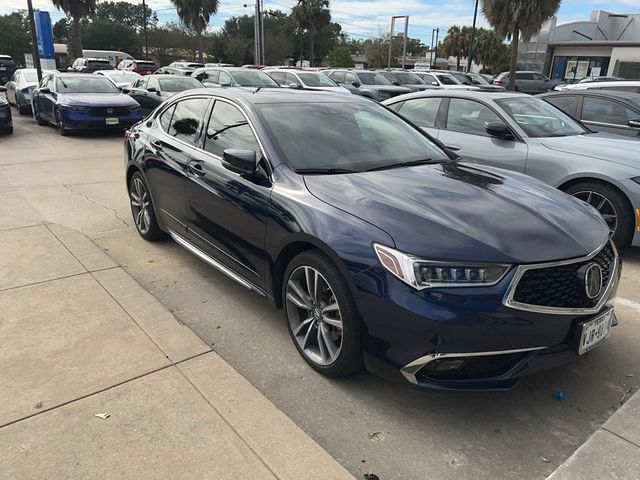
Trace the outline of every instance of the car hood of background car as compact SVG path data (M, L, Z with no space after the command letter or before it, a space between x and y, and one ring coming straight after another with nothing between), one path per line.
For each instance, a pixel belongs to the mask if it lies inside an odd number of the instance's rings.
M597 213L582 202L522 174L513 174L497 168L464 164L448 163L350 174L330 175L306 175L304 179L309 191L320 200L362 219L386 231L394 240L398 249L419 257L440 260L500 262L513 264L530 263L572 258L590 254L605 242L608 236L608 229Z
M92 107L107 106L120 106L125 107L137 105L136 101L128 95L120 93L79 93L75 94L59 94L58 100L65 104L75 106L88 106Z
M541 144L550 149L560 152L612 162L638 168L640 168L640 141L630 137L598 133L594 134L559 137L550 137L538 138Z

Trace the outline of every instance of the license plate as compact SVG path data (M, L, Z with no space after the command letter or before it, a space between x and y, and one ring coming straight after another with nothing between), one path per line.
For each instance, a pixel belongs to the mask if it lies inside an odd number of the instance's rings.
M109 117L105 118L105 123L108 125L118 125L119 123L119 119L116 117Z
M614 316L613 308L602 315L583 324L578 351L578 355L582 355L597 346L609 336Z

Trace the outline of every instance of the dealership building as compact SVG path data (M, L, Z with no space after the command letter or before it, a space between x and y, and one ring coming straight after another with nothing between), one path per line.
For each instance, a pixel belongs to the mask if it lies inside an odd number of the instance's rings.
M533 37L530 42L521 43L518 50L518 68L522 70L532 70L544 73L553 79L558 79L569 82L574 82L588 76L616 76L629 79L640 80L640 14L616 14L600 10L593 10L590 20L572 22L558 25L556 17L547 22L538 34Z

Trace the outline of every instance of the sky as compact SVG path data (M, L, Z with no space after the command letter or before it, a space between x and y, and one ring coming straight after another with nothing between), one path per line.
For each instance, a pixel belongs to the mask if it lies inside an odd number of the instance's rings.
M340 23L343 30L352 37L365 39L389 31L391 15L409 15L408 35L412 38L420 38L424 44L430 45L433 28L440 27L440 39L443 37L448 27L452 25L472 25L474 0L330 0L333 21ZM591 10L600 9L617 13L640 13L640 0L563 0L558 15L558 24L574 21L590 19ZM252 15L253 9L252 0L220 0L219 12L211 19L209 29L214 31L222 26L225 19L231 16ZM161 23L177 20L175 9L169 0L146 0L148 5L156 11ZM65 15L52 6L50 0L33 0L34 8L49 11L54 23ZM0 0L0 15L21 9L26 9L26 0ZM288 13L297 0L263 0L265 9L278 9ZM489 26L479 10L478 26ZM404 29L404 24L400 21L396 26L396 31ZM129 0L130 3L141 4L143 0ZM246 1L250 6L244 7Z

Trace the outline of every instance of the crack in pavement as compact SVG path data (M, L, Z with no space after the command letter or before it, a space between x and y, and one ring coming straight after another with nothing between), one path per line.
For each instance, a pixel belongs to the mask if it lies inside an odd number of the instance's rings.
M87 195L74 190L72 187L66 184L61 185L70 191L75 194L85 199L94 205L103 208L107 210L111 210L113 212L116 219L128 227L130 226L129 223L119 216L117 210L113 208L103 205L97 202L92 199Z

